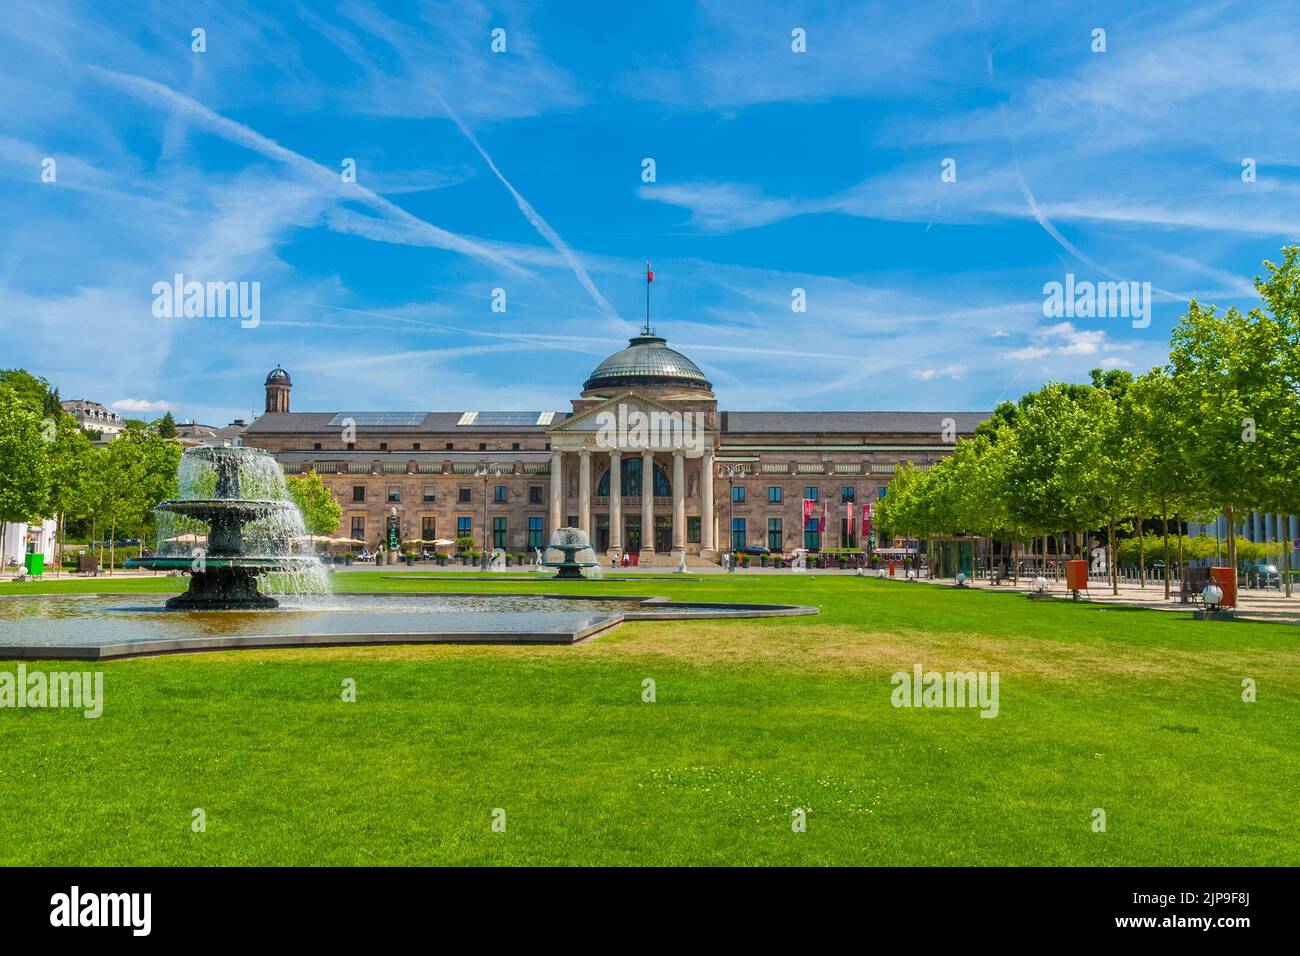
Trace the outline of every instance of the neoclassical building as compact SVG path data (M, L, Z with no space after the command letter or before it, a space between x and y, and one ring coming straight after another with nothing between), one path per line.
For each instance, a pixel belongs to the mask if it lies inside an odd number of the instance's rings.
M290 411L291 375L279 366L266 377L266 411L243 431L243 444L270 450L290 475L315 469L343 507L339 534L375 546L395 513L403 540L432 542L466 537L514 552L544 547L555 527L583 527L600 555L640 554L644 560L678 550L710 560L727 546L761 545L787 553L797 547L856 547L859 543L861 506L884 496L894 469L905 460L924 467L948 453L955 438L970 435L985 413L719 411L712 385L695 364L648 328L593 369L568 411ZM804 499L815 501L813 521L804 523Z

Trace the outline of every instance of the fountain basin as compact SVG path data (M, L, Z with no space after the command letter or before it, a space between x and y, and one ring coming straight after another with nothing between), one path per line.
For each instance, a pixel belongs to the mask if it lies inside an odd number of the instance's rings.
M283 602L277 610L167 610L160 595L8 596L0 599L0 658L97 660L171 653L253 648L420 644L576 644L627 621L771 617L816 614L817 608L799 606L673 602L661 597L623 596L614 597L523 594L396 594L329 595L301 603Z

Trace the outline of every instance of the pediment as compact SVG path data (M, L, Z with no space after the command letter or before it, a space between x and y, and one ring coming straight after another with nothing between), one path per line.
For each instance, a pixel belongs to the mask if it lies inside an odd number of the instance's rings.
M608 399L552 427L549 432L553 449L568 451L585 449L595 451L682 451L690 457L698 456L704 448L716 446L716 431L708 428L706 415L697 409L682 409L658 402L631 390Z

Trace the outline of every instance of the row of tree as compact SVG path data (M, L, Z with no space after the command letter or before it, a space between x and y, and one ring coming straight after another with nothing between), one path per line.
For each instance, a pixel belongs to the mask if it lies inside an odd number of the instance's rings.
M901 467L876 518L887 533L925 538L969 535L1007 542L1014 551L1027 541L1041 538L1044 563L1049 535L1071 540L1081 557L1091 535L1104 538L1113 589L1117 587L1115 551L1119 533L1158 520L1163 544L1166 597L1170 586L1170 526L1189 520L1210 521L1222 514L1231 530L1252 511L1290 515L1300 511L1300 250L1285 247L1281 264L1265 261L1266 275L1254 277L1263 306L1244 313L1191 302L1171 335L1169 362L1136 377L1127 372L1093 370L1089 385L1050 383L1014 402L1002 403L971 438L958 441L951 456L925 470ZM1238 566L1236 534L1227 534L1227 564Z
M142 537L153 528L153 505L175 493L181 448L173 435L165 438L157 427L129 420L120 435L107 444L97 444L60 405L57 392L46 381L23 370L0 370L0 569L15 555L4 554L4 531L11 523L34 522L54 516L60 519L60 540L67 521L89 521L93 539L106 532L110 550L110 568L115 557L113 542L122 537Z

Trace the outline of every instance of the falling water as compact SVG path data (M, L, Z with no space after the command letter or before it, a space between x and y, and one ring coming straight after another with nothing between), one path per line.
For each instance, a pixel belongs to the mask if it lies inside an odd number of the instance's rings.
M280 465L265 450L242 448L189 448L182 456L178 474L180 491L176 501L207 502L219 509L221 502L239 502L239 512L249 516L240 529L237 556L255 558L297 558L292 570L275 571L261 576L262 590L275 595L293 598L330 593L327 571L316 557L312 541L307 535L301 513L289 494ZM162 510L158 511L156 555L166 557L217 556L218 544L207 540L209 520ZM222 473L232 476L223 484Z

